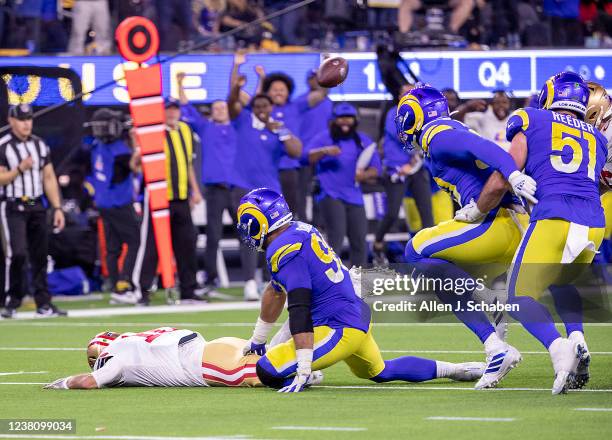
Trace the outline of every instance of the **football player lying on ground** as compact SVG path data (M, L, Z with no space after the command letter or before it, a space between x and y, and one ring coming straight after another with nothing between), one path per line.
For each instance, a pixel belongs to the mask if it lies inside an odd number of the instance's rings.
M243 355L243 348L247 341L239 338L227 337L206 341L199 333L189 330L163 327L140 333L123 333L106 332L96 335L89 343L87 349L88 362L93 372L59 379L45 387L51 389L91 389L118 386L157 386L170 387L187 386L191 387L204 386L244 386L248 387L262 386L255 372L255 364L260 356L253 354ZM322 374L315 372L315 382L322 381Z
M263 385L279 389L283 392L298 392L313 384L313 370L323 369L343 360L356 376L376 382L399 380L419 382L437 378L450 378L456 380L476 380L482 376L485 363L469 363L455 364L408 356L384 361L371 332L371 314L368 305L356 294L347 269L313 226L292 220L292 215L282 195L265 187L251 191L242 198L237 214L239 235L244 243L260 251L266 250L266 259L272 278L263 295L261 310L253 335L244 349L245 354L252 352L262 355L256 365L256 373ZM267 353L265 344L272 327L282 312L286 299L288 300L289 324L292 338L271 348Z

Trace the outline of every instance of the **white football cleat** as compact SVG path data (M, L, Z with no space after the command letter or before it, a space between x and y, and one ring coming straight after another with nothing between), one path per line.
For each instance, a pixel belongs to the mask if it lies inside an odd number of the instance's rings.
M456 370L447 377L455 381L473 381L481 378L484 373L486 366L486 364L482 362L467 362L456 364Z
M514 368L521 362L522 357L519 351L512 346L505 344L501 349L488 355L487 360L486 367L482 376L475 386L476 391L477 390L496 387L501 380Z
M244 286L244 300L247 301L258 301L260 298L259 293L257 287L257 282L253 279L246 281L245 285Z
M576 374L570 382L568 388L571 389L581 389L587 384L590 378L590 373L589 369L591 358L584 336L581 332L575 331L569 335L568 339L578 342L581 346L580 355L580 359L576 370Z
M550 345L549 350L555 373L555 378L553 383L552 392L553 395L562 394L566 393L570 383L574 378L581 356L583 348L580 343L564 338L558 338Z

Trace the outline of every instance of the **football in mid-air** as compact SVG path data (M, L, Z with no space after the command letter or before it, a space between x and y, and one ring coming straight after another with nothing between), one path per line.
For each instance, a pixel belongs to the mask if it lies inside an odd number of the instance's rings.
M332 57L334 58L329 58L324 61L319 68L317 74L317 80L320 86L327 88L335 87L341 84L346 78L348 74L349 68L348 62L343 57Z

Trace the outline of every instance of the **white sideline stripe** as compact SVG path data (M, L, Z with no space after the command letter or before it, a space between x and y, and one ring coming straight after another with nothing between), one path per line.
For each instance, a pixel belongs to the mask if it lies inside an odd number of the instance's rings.
M603 412L612 412L612 408L574 408L575 411L584 411Z
M50 382L0 382L0 385L46 385Z
M95 309L69 310L69 316L77 318L91 317L110 316L143 315L174 313L205 312L216 311L247 310L258 310L260 306L258 302L242 302L216 303L209 304L171 305L152 306L145 308L137 307L103 308ZM15 319L34 319L35 312L18 312Z
M307 431L341 431L350 432L367 431L367 428L357 427L328 427L306 426L277 426L270 429L277 430L284 430Z
M85 351L86 348L62 347L0 347L0 351ZM4 374L6 373L0 373L0 376ZM42 373L41 371L37 373Z
M437 354L483 354L483 350L381 350L381 353L414 353ZM545 351L521 351L520 354L533 355L549 355L549 352ZM590 351L591 354L602 355L612 355L612 352L600 352Z
M459 417L437 416L432 416L430 417L426 417L425 420L448 421L467 421L490 422L512 422L516 420L515 418L492 418L470 417Z
M51 435L21 434L0 434L0 438L15 439L95 439L124 440L226 440L249 439L253 437L240 435L236 436L194 437L174 437L152 436L131 436L127 435L123 436L101 435L89 436L65 435Z
M30 318L20 317L12 319L0 319L0 326L29 326L51 327L58 326L63 327L74 326L78 327L99 326L159 326L161 322L148 323L144 322L140 323L120 322L116 323L104 322L80 322L45 320L41 322L40 317L34 321L20 322ZM157 307L169 307L173 308L182 307L188 307L187 312L210 311L247 310L259 309L259 302L234 302L222 304L220 303L199 305L179 306L175 305L169 306L151 306L145 309L147 310ZM176 323L163 322L169 326L194 327L198 326L203 327L253 327L255 322L204 323L200 322ZM465 325L458 323L373 323L373 327L410 327L414 326L429 327L462 327ZM200 310L201 307L216 305L221 306L230 305L232 304L247 304L247 306L233 308L213 310L208 309L204 310ZM168 313L173 313L155 310L155 312L145 312L142 308L124 307L128 310L139 310L139 313L129 313L129 315ZM612 327L612 323L584 323L584 327ZM89 309L98 317L98 310L123 310L123 308L115 308L111 309ZM81 312L78 310L70 311L70 318L77 317L92 317L90 316L77 316L76 312ZM18 315L25 317L28 312L18 313ZM517 323L509 323L510 326L521 326ZM274 324L279 327L282 324ZM557 324L560 328L563 324Z
M32 372L24 371L18 371L16 372L0 372L0 376L18 375L37 374L46 374L50 372L48 371L36 371Z
M432 390L440 390L444 391L448 390L457 391L473 391L482 393L506 391L545 391L550 393L551 389L549 388L495 388L484 390L476 390L472 387L431 386L389 386L345 385L340 385L336 386L332 385L319 385L312 388L345 389L350 389L387 390L405 390L409 391ZM596 393L612 393L612 389L582 389L578 390L568 390L568 392L573 393L591 392Z
M115 327L158 327L160 322L85 322L46 321L42 322L38 321L11 321L7 320L3 321L0 320L0 326L16 326L39 327L106 327L110 326ZM164 321L164 326L181 327L253 327L256 322L244 323L207 323L197 322L169 323ZM280 322L274 325L280 327Z

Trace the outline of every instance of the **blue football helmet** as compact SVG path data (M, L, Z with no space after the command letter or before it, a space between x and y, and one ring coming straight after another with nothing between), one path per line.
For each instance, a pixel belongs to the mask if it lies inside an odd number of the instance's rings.
M586 107L589 96L589 92L588 85L579 74L567 71L559 73L553 76L546 81L538 96L538 105L540 109L559 110L567 110L575 112L584 118L586 111Z
M413 144L423 126L432 121L442 117L449 117L448 103L444 95L439 91L431 86L422 84L416 87L401 97L397 107L397 111L395 120L398 136L403 144L405 149L412 150Z
M259 188L251 191L241 198L237 213L238 228L239 239L249 247L262 251L267 235L280 227L289 223L292 219L292 214L283 196L275 191L265 188Z

